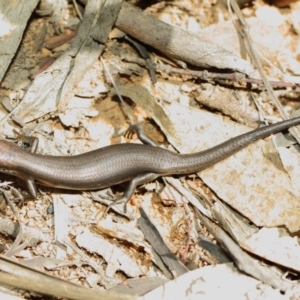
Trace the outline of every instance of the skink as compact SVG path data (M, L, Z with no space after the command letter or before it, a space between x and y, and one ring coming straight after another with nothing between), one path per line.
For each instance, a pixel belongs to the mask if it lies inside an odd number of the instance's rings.
M2 140L0 142L0 172L11 174L26 180L31 196L36 198L35 180L47 186L76 190L94 190L112 186L125 181L130 181L128 188L118 203L130 199L137 186L153 180L161 176L176 174L189 174L201 171L225 159L253 142L296 125L300 124L300 117L295 118L260 128L238 136L207 150L192 154L178 154L155 146L136 144L120 144L109 146L75 156L52 156L35 154L23 149L12 143Z

